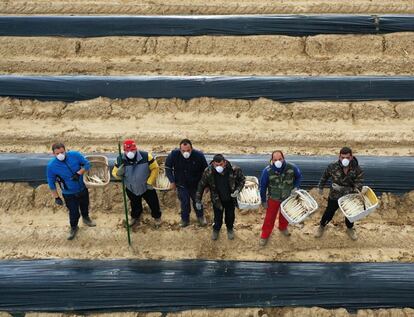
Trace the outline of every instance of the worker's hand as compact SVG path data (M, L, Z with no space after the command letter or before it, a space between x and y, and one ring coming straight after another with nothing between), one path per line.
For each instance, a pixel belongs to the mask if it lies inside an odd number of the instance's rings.
M123 164L123 161L122 156L118 155L116 161L116 166L119 167Z
M204 190L204 193L208 193L210 190L209 186L208 188L207 186Z
M341 186L335 183L332 183L332 189L334 189L336 191L340 191L344 189L344 186Z
M361 192L361 194L366 194L368 190L368 188L366 187L362 187Z
M239 192L240 191L236 190L232 193L231 194L230 196L233 198L236 198L238 196Z
M64 204L62 199L60 197L56 197L58 198L55 198L55 204L60 205L58 206L63 206L63 204Z
M176 184L174 183L170 183L170 189L172 190L176 190Z
M268 207L268 203L266 202L262 202L261 205L264 209L267 209Z
M147 183L146 186L147 190L154 190L154 187L150 184Z
M297 190L298 192L299 188L298 187L294 187L291 191L290 195L295 195L296 193Z
M80 177L81 176L77 173L75 173L71 176L71 180L74 181L79 181Z
M196 204L195 205L197 210L202 210L203 208L203 204L200 202L196 202Z
M318 192L320 196L323 196L323 188L319 188Z

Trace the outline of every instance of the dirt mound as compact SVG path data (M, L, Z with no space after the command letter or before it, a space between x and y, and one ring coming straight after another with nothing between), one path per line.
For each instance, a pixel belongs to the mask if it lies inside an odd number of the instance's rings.
M184 75L325 75L411 75L414 71L414 63L412 57L414 53L413 33L397 33L385 35L323 35L308 37L268 36L206 36L184 37L108 37L83 39L43 37L0 37L0 73L9 74L87 74L108 75L145 74Z
M218 0L212 0L207 3L201 0L157 0L153 1L145 0L138 3L133 0L116 1L94 0L81 1L59 0L50 1L42 0L15 0L0 2L0 13L5 14L134 14L141 15L202 14L283 14L317 13L319 14L328 13L414 13L414 5L411 0L396 0L384 2L383 0L349 0L345 2L341 0L302 0L291 2L277 2L270 0L264 0L259 2L251 0L232 0L228 1Z

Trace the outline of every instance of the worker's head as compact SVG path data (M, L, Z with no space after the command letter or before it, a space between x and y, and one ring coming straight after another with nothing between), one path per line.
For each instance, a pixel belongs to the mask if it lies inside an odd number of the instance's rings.
M60 161L64 161L66 157L66 152L65 145L62 143L56 143L52 144L52 151L55 157Z
M212 164L215 169L218 173L223 173L224 170L227 164L227 162L222 154L217 154L213 157L213 161Z
M284 160L284 155L282 151L280 150L276 150L272 153L271 158L271 163L277 168L281 168L283 164Z
M137 150L137 146L134 140L130 139L126 139L123 143L123 149L125 154L127 158L132 160L136 156Z
M339 155L339 159L340 163L343 167L348 167L353 158L352 151L352 149L348 147L343 147L340 151Z
M188 159L190 156L193 148L192 147L192 142L188 139L182 139L180 143L180 149L181 153L185 159Z

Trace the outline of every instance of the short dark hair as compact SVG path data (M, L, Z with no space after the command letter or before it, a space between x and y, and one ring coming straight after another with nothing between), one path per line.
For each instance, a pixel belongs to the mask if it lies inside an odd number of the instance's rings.
M221 154L216 154L215 156L214 154L213 160L214 162L219 163L225 160L224 156Z
M181 140L179 145L181 146L182 145L190 145L192 149L192 142L188 139L184 139L182 140Z
M65 145L64 144L59 142L60 143L56 143L52 144L52 152L53 152L57 149L58 149L62 148L65 149Z
M273 157L275 153L280 153L283 159L284 159L284 153L280 150L276 150L272 152L271 156L271 160L273 160Z
M350 154L352 157L352 149L348 147L343 147L342 149L341 147L340 154Z

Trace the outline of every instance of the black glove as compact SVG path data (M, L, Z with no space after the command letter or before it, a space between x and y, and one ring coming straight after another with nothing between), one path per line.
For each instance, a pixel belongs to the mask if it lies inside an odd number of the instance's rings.
M116 161L116 166L119 168L123 163L123 161L122 156L118 155Z
M62 205L64 204L62 199L60 197L56 197L58 198L55 198L55 203L60 206L64 206Z
M74 181L79 181L80 175L77 173L76 173L72 175L71 180Z

